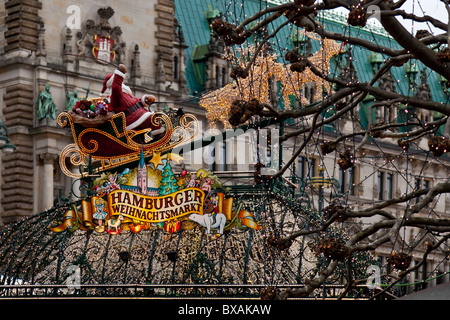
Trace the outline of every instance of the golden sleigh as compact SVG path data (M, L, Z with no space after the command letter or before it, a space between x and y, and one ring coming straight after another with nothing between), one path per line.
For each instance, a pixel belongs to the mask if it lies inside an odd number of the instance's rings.
M75 143L64 148L60 156L60 166L64 174L73 178L82 178L94 173L104 172L139 160L142 149L146 158L151 156L155 153L162 153L193 140L199 132L198 120L192 114L185 114L175 120L164 113L155 113L152 121L165 127L165 134L157 140L149 140L151 129L137 131L131 130L126 131L125 113L114 114L110 113L104 116L100 116L92 120L85 119L72 112L64 112L58 116L58 124L62 127L70 127ZM78 172L72 172L76 167ZM177 125L173 126L175 121Z

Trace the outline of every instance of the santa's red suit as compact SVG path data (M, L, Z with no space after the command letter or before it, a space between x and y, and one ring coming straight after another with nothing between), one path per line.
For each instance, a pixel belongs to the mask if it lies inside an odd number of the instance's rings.
M125 74L118 70L116 70L114 74L109 74L106 76L103 84L102 94L103 96L108 89L111 89L110 102L111 107L115 113L124 112L126 117L126 130L133 130L152 129L151 135L153 136L164 133L164 129L159 125L152 124L154 112L150 112L146 109L145 98L148 97L153 97L149 95L145 95L141 98L137 98L132 95L131 89L124 84Z

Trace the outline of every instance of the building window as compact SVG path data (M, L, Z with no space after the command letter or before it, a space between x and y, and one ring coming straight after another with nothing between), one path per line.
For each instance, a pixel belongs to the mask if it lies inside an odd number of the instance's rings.
M378 174L378 185L377 194L378 200L388 200L393 199L394 193L394 174L390 172L379 171Z
M436 285L439 285L445 283L445 275L446 273L440 269L437 272L437 276Z
M225 86L227 83L227 75L226 68L222 68L222 86Z
M217 65L216 67L215 72L215 84L216 88L219 88L220 86L220 69Z
M63 201L62 200L65 196L65 188L61 186L55 186L54 189L54 206L63 205Z
M306 84L308 85L304 86L304 96L307 101L309 101L310 104L313 104L315 100L316 88L314 85Z
M305 181L309 180L316 175L316 159L312 158L303 157L299 157L298 164L298 174L299 178Z
M387 173L386 179L387 181L387 199L393 199L393 197L394 175L391 173Z
M380 171L378 174L378 200L384 200L384 183L385 173Z
M395 123L397 115L397 107L387 106L384 109L384 123L387 124L391 123Z
M216 149L214 145L211 145L207 147L206 150L208 150L208 156L209 157L205 158L208 165L209 172L210 171L215 171L216 165Z
M430 179L424 179L419 177L415 177L414 180L414 190L427 189L431 188L432 187ZM415 200L415 204L417 204L421 201L420 200L424 198L426 196L420 196L422 197L417 197ZM431 204L427 204L426 208L428 208L430 205Z
M342 194L355 195L355 171L356 173L355 167L351 167L350 169L344 170L340 168L339 171L339 194L344 195Z
M418 291L422 290L426 288L426 282L419 282L420 280L424 281L423 280L427 279L427 261L425 260L421 268L420 269L416 269L415 274L415 279L416 283L415 286L415 290ZM415 261L415 265L419 264L419 262L417 261Z

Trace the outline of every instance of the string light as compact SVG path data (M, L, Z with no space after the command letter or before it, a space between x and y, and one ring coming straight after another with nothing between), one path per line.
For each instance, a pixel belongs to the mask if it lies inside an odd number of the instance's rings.
M204 95L198 104L207 111L206 115L211 127L215 127L217 122L221 122L227 130L232 127L228 120L230 115L230 111L233 101L238 100L248 101L255 99L264 104L271 104L270 97L271 90L270 85L271 81L278 82L283 92L282 96L283 102L281 106L285 111L291 109L290 96L295 96L303 105L309 105L309 102L304 95L298 95L307 84L314 83L315 89L315 100L322 99L322 95L324 90L329 93L331 92L331 85L316 75L307 67L302 73L291 71L289 67L282 63L278 62L279 56L270 52L266 46L255 58L255 63L250 67L249 76L244 79L239 79L219 89ZM328 74L331 57L344 51L344 47L333 40L325 39L322 47L318 52L308 59L321 73ZM245 69L248 63L247 57L255 57L256 45L250 45L246 48L242 49L237 49L234 53L230 52L223 58L233 63L236 68ZM313 33L303 31L300 33L313 40L321 41L322 39Z

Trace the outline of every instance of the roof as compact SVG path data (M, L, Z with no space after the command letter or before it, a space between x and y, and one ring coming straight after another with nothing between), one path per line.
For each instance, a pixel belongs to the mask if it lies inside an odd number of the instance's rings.
M404 297L397 299L400 300L423 300L421 301L428 300L432 301L443 300L450 300L450 283L444 283L446 284L437 285L439 286L429 288L418 292L413 293Z
M214 0L175 0L176 17L183 30L186 44L186 77L191 94L204 92L204 80L198 74L200 69L195 64L193 59L200 61L206 54L207 46L210 41L210 32L208 20L217 12L221 12L229 22L238 22L268 6L274 6L263 1L255 0L236 0L232 1ZM362 38L383 46L400 49L399 45L379 27L373 25L363 28L349 26L346 22L346 16L327 12L316 17L329 31L347 34L354 37ZM354 45L351 49L353 62L359 81L364 82L371 80L373 73L370 61L373 52ZM413 60L412 67L418 71L417 83L420 84L420 71L427 68L428 82L433 100L438 102L447 103L448 99L441 87L437 74L424 66L420 61ZM277 36L271 41L273 48L278 52L280 57L284 57L285 53L293 48L292 39L299 29L294 24L290 24L281 30ZM408 82L405 66L392 68L392 75L396 82L397 92L407 96L415 95ZM270 24L268 31L275 30L285 19L281 18ZM331 62L330 75L337 74L337 66ZM320 43L313 41L312 46L313 53L319 49ZM387 59L389 56L377 55L377 58Z

